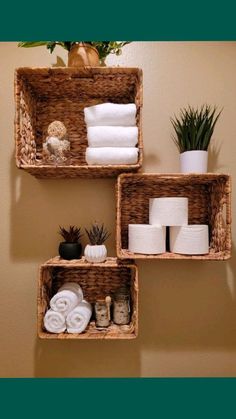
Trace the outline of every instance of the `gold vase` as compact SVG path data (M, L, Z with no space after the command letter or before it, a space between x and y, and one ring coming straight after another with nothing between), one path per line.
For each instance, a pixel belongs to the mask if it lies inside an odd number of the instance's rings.
M69 52L68 57L68 67L95 67L100 65L99 59L99 55L97 49L90 45L85 43L80 43L74 45Z

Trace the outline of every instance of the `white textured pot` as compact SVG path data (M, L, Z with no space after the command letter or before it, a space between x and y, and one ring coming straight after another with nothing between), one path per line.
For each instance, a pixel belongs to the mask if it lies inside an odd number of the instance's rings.
M107 254L107 250L105 245L104 244L102 245L86 245L84 253L85 259L89 262L96 263L103 262L106 260Z
M181 173L206 173L207 171L208 156L208 152L203 150L194 150L192 151L187 151L183 153L180 154L180 169Z

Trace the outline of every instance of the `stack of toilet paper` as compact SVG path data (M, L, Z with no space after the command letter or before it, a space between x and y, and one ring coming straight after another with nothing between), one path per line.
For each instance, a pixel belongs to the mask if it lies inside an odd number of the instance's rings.
M47 331L51 333L62 333L66 331L69 333L82 333L86 328L90 320L92 313L92 305L83 299L83 293L81 287L76 282L66 282L50 300L50 309L48 309L44 317L44 326Z
M182 197L163 197L161 198L151 198L149 201L149 224L129 224L128 229L129 242L128 247L130 252L134 253L149 254L160 254L166 252L166 227L169 227L170 241L170 252L189 255L196 255L207 254L209 251L209 238L208 225L188 225L188 198Z
M135 164L138 160L138 148L136 147L138 140L138 128L136 125L136 107L135 103L125 104L106 103L84 108L84 111L87 128L88 146L86 150L86 162L90 165L108 165Z

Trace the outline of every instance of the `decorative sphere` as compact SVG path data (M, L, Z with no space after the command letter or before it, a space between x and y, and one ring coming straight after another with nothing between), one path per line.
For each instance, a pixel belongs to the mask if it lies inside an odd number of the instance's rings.
M67 132L67 130L64 124L60 121L53 121L53 122L49 124L48 129L48 135L51 137L57 137L58 139L62 139L66 136Z

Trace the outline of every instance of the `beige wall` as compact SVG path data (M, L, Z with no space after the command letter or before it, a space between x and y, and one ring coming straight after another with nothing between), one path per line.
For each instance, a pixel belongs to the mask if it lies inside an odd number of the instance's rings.
M59 224L73 223L85 226L95 219L104 220L113 234L109 242L109 254L114 256L115 196L114 192L115 180L37 180L28 174L16 169L13 156L14 150L13 124L14 114L13 91L13 73L16 66L48 66L56 62L56 53L52 56L43 48L27 50L18 49L16 43L1 43L0 48L0 148L1 234L0 247L1 269L0 292L1 297L0 312L0 377L27 377L132 376L236 376L236 296L234 272L236 264L235 249L229 262L154 261L138 263L140 274L140 337L135 341L128 342L116 341L39 341L36 335L36 282L38 265L56 254L59 241L57 233ZM215 131L215 152L211 162L211 169L230 173L236 177L236 43L187 43L140 42L126 46L122 57L108 60L112 64L142 67L144 72L144 137L145 155L144 170L148 172L170 172L178 170L178 153L170 138L171 133L170 116L187 104L199 105L205 102L225 108ZM64 59L66 54L58 48L57 53ZM233 214L236 203L234 198Z

